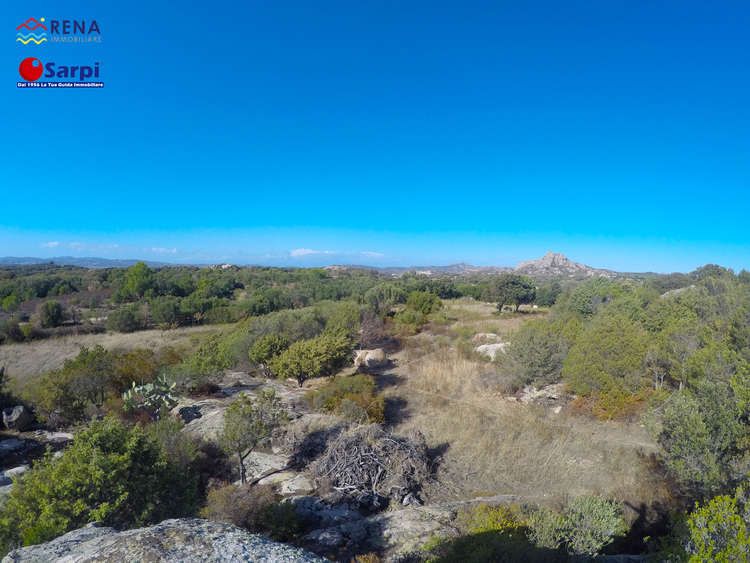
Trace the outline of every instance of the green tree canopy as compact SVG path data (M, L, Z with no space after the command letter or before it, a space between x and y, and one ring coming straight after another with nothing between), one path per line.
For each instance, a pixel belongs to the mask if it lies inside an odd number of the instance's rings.
M536 294L536 289L533 280L528 276L520 274L510 273L493 278L485 295L484 299L489 302L497 302L499 312L507 302L515 305L517 312L521 304L528 304L534 301Z
M40 323L43 328L50 328L57 327L63 324L64 318L64 311L62 305L57 301L53 300L49 300L37 305L36 312Z
M620 314L598 316L576 341L563 363L562 375L568 382L570 388L574 393L585 396L594 393L614 395L621 394L632 394L642 388L645 375L642 366L648 343L646 336L631 320Z
M269 360L268 366L278 377L296 379L300 388L307 379L331 374L343 366L350 356L352 345L344 333L325 333L312 339L295 342L286 350Z
M100 345L96 345L92 350L82 346L76 358L65 360L63 367L48 374L42 381L40 393L40 405L50 411L61 411L66 421L75 422L82 418L86 407L89 403L100 406L104 403L108 389L114 377L115 367L115 357Z
M142 261L128 268L124 286L124 290L131 295L139 299L143 297L147 291L154 288L155 282L153 271Z
M244 461L251 452L261 445L270 441L275 431L283 420L283 412L280 407L280 402L272 388L259 393L257 400L253 402L243 393L227 409L224 416L224 426L219 439L220 445L228 454L237 456L239 473L242 485L247 482Z
M20 306L21 302L15 295L11 295L6 297L2 301L2 308L7 312L12 315L17 311Z

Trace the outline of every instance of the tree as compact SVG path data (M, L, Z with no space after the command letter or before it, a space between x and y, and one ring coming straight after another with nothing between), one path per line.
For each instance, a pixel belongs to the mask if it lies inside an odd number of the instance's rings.
M15 295L11 295L6 297L2 301L2 308L7 312L12 315L17 311L21 303L19 299Z
M328 375L342 367L349 358L352 348L352 344L344 334L336 333L325 333L317 337L307 340L295 342L288 349L269 360L268 367L279 377L296 379L301 388L306 379Z
M287 340L283 335L276 333L272 333L261 336L257 339L248 353L249 359L260 367L267 376L271 374L267 366L268 362L273 358L288 348L289 344Z
M135 331L138 326L138 323L134 312L128 307L110 312L107 318L107 329L113 331L127 333Z
M497 277L492 280L484 299L489 302L497 302L499 312L507 302L515 304L517 312L521 304L528 304L534 301L536 294L536 290L533 280L528 276L520 274L509 273Z
M250 453L258 447L270 441L274 433L284 418L284 414L280 407L280 402L273 389L260 391L257 399L254 403L243 393L227 409L224 416L224 426L219 439L220 445L228 454L237 456L241 483L245 485L247 481L244 461Z
M151 313L153 321L158 325L168 326L174 326L178 324L180 319L180 298L169 295L152 299L149 303Z
M65 360L62 368L52 372L42 380L40 396L40 405L50 411L61 411L65 419L72 422L82 418L86 407L90 403L100 406L104 403L108 389L114 376L114 356L99 344L90 350L82 345L76 358Z
M378 315L384 316L389 312L391 308L397 304L406 302L406 295L397 287L391 283L383 283L368 290L364 295L364 301L373 308Z
M602 316L596 319L578 339L569 352L563 363L562 375L574 393L585 396L595 393L602 394L632 394L639 390L643 384L642 362L647 348L646 336L624 315L616 314Z
M45 542L95 521L120 529L151 525L168 518L191 516L196 512L197 488L195 480L171 463L157 443L147 438L138 426L127 428L117 421L109 418L79 433L59 458L48 455L16 482L0 513L0 528L6 544L32 545Z
M155 281L153 271L145 263L141 261L130 267L127 271L124 290L131 295L139 299L143 297L147 291L155 286Z
M435 294L419 291L415 291L410 293L407 299L406 304L407 309L418 311L425 315L427 315L439 311L443 306L441 299Z
M506 353L503 358L516 382L520 386L529 384L539 386L558 382L561 378L563 362L571 346L569 341L545 321L533 321L523 325L511 338L511 345L506 348Z
M593 315L601 304L608 302L611 298L609 291L612 285L611 281L603 276L599 276L591 279L578 286L573 292L567 304L568 309L586 317Z
M57 301L53 300L49 300L37 305L36 312L42 327L45 328L51 328L60 326L63 324L64 316L63 306Z
M559 280L554 280L539 287L536 293L535 303L540 306L545 307L552 307L560 294L562 293L562 286Z

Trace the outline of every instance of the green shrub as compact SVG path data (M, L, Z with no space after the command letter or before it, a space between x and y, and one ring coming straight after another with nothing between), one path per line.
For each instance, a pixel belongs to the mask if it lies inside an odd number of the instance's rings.
M10 547L44 542L95 521L120 529L151 525L168 518L191 516L196 512L197 497L195 480L181 471L168 459L159 444L147 438L139 427L127 428L112 418L81 431L58 459L48 455L15 483L0 513L0 525Z
M352 376L335 378L318 389L307 394L306 399L313 409L320 411L336 413L346 420L353 422L384 422L384 413L385 405L384 398L378 394L375 382L371 376L362 374Z
M456 521L460 536L453 538L433 538L422 548L430 553L429 563L484 563L488 562L505 563L538 563L557 560L558 553L550 550L541 550L530 544L525 535L525 523L519 516L515 508L503 507L491 507L483 504L473 507L459 510Z
M522 387L526 385L540 386L559 382L562 376L563 362L570 348L570 342L550 325L545 321L532 321L525 324L510 336L511 344L501 357L510 374L514 377L517 386Z
M275 333L271 333L262 336L256 340L248 354L250 360L261 367L265 367L269 360L281 353L289 347L289 343L283 335Z
M333 374L349 360L352 347L351 343L345 334L337 333L325 333L309 340L295 342L286 350L269 360L268 365L272 372L281 378L288 378L297 379L300 388L306 379Z
M406 301L406 306L407 310L417 311L425 315L429 315L438 311L444 306L441 300L436 294L419 291L415 291L410 293Z
M265 525L268 509L278 502L272 486L260 485L252 486L230 484L222 487L215 487L209 490L206 500L206 506L200 512L201 517L245 528L254 533L261 533L267 530Z
M82 419L86 408L89 404L101 406L107 398L110 387L115 375L115 357L101 346L97 345L90 350L82 345L76 358L65 360L62 368L51 372L43 378L40 387L40 406L49 411L60 411L67 422L75 422Z
M585 397L592 394L603 396L609 395L614 398L632 396L651 386L651 382L643 367L648 344L647 335L625 316L619 314L599 315L573 345L563 363L562 374L572 392Z
M620 513L620 506L616 503L594 495L575 498L560 515L548 509L539 509L533 512L529 524L528 538L538 547L554 549L564 544L568 552L574 555L592 557L598 554L602 548L611 543L615 537L625 535L627 527Z
M690 545L689 550L693 555L689 561L696 563L733 562L746 562L750 556L750 534L748 528L748 523L738 511L736 499L728 496L720 496L713 499L704 507L696 509L691 515L688 521L690 532Z
M210 337L188 358L187 363L192 373L196 375L211 375L232 367L232 362L220 349L220 345L223 339L223 335L219 334Z
M107 329L113 331L127 333L135 331L139 326L134 311L129 307L116 310L109 313L107 319Z
M64 320L64 311L62 305L57 301L49 300L37 305L36 313L43 328L53 328L62 325Z

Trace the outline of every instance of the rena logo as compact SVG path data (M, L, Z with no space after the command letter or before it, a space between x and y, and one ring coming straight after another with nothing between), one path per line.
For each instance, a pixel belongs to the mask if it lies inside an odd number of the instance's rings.
M86 42L101 43L101 32L96 20L89 20L87 24L86 20L50 20L46 25L41 22L45 22L45 18L40 18L40 21L30 18L16 28L17 41L27 44L32 41L37 44L47 41L47 31L49 30L51 42L68 43L79 43Z
M52 62L42 65L40 60L30 57L23 60L19 67L20 76L27 82L34 82L38 80L46 69L45 79L54 77L68 79L75 79L78 72L79 82L83 82L88 78L99 78L100 63L96 62L93 67L89 66L59 66L56 70L56 63Z
M47 29L44 25L33 18L31 18L16 28L17 32L17 41L27 44L32 41L37 44L47 41L46 36L47 34L41 30L37 31L39 27L46 31ZM21 32L18 31L25 27L28 33L24 33L23 29ZM45 18L41 18L41 22L45 22Z

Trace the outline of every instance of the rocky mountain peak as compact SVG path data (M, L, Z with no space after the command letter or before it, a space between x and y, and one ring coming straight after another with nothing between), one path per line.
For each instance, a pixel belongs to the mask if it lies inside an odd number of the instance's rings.
M612 277L614 272L594 268L575 262L570 261L565 255L549 251L542 258L535 260L521 262L514 269L515 272L525 274L534 277L573 277L577 278L599 276Z

